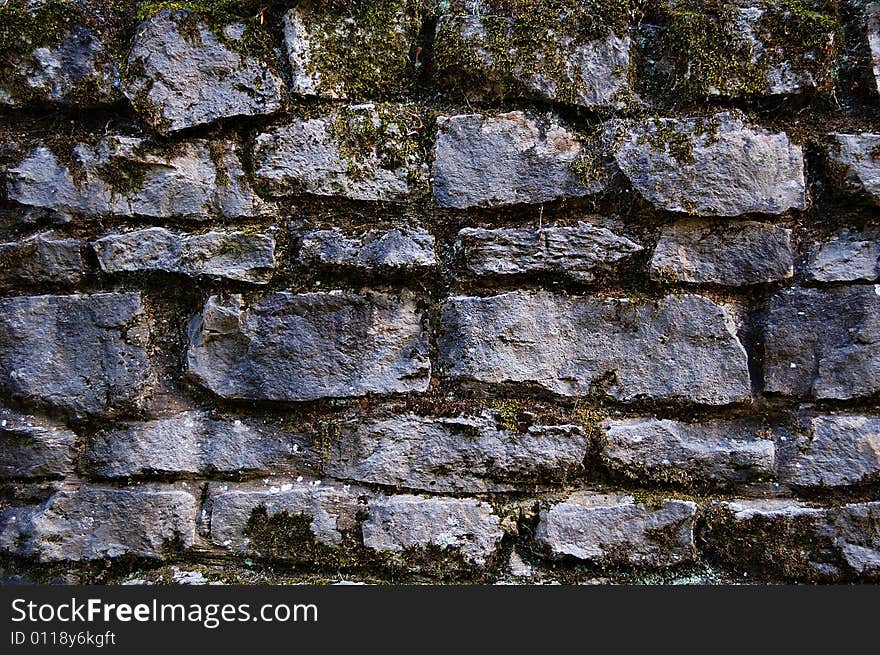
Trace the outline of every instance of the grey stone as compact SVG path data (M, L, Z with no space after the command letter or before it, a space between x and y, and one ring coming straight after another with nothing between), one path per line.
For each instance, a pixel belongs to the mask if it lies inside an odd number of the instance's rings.
M700 295L671 295L651 303L627 298L569 297L543 292L517 291L489 297L453 297L443 304L439 342L440 360L444 372L449 378L487 383L528 383L560 395L571 396L601 393L622 402L649 400L679 400L716 405L749 401L751 395L746 353L737 336L731 309Z
M473 114L439 117L434 162L434 194L439 207L465 208L507 205L521 203L537 204L568 197L581 197L597 193L604 188L604 182L592 181L585 185L572 168L585 157L595 154L585 152L584 147L575 135L555 121L541 120L518 111L492 116Z
M864 416L837 416L830 415L813 417L807 420L807 434L801 437L798 443L798 452L789 465L786 479L795 485L803 487L839 487L869 482L880 478L880 418Z
M80 142L68 153L58 154L43 145L34 148L20 161L7 169L7 194L9 199L29 207L53 211L67 219L72 215L101 216L139 216L165 219L174 218L206 219L211 217L234 218L259 216L267 211L266 205L251 190L237 155L235 143L228 141L207 142L202 140L180 143L163 155L139 138L126 136L109 136L92 145Z
M777 293L770 300L764 336L764 383L767 392L792 396L842 400L869 396L880 390L880 350L876 347L880 339L880 285L855 285L850 287L826 290L794 288Z
M436 267L435 238L422 228L402 227L387 230L377 229L368 231L361 235L348 235L337 229L318 230L306 233L302 238L299 255L300 261L307 266L322 266L369 271L380 269L418 271Z
M737 421L719 420L691 424L663 419L640 419L607 420L603 425L605 432L600 456L603 462L612 469L641 482L651 480L684 484L698 483L743 483L774 476L776 455L772 433L766 434L759 424Z
M283 291L263 297L249 307L243 307L240 296L233 296L225 302L214 296L208 299L201 314L191 324L187 357L188 369L198 382L223 398L278 400L314 400L319 398L360 396L370 393L397 393L426 390L430 377L427 336L414 298L406 291L399 297L370 292L360 294L340 292L294 294Z
M164 10L137 26L133 46L128 59L128 75L122 90L144 120L159 131L170 132L205 124L224 118L273 114L280 109L282 82L267 64L238 51L246 29L245 23L234 23L224 26L219 36L203 20L197 12Z
M664 500L657 510L636 502L631 496L580 492L541 512L535 539L555 558L570 557L597 564L630 565L644 567L668 567L696 560L694 525L697 506L692 501Z
M807 202L802 148L790 141L787 135L748 125L736 114L724 112L707 118L662 118L636 122L616 121L609 128L617 164L635 189L648 201L660 209L699 215L737 216L750 213L778 214L790 209L806 209Z
M87 439L83 462L84 467L92 475L105 478L151 475L224 473L236 475L293 472L310 469L318 465L317 455L309 448L308 436L288 432L269 422L250 419L212 419L208 411L187 411L171 417L139 423L130 422L94 433Z
M775 282L793 277L794 256L791 230L768 224L748 221L722 224L700 221L680 221L664 229L654 251L650 266L652 279L694 283L710 283L733 286Z
M500 519L493 511L489 503L475 500L440 497L426 497L411 495L379 496L370 502L369 517L362 525L364 545L368 548L383 552L402 554L411 549L421 549L433 546L457 555L470 565L483 566L491 559L503 534L500 524Z
M198 501L192 493L181 488L154 486L148 487L118 488L84 485L75 489L60 491L39 507L0 509L0 551L45 561L80 561L131 556L153 559L165 559L172 550L189 548L194 544Z
M411 68L410 51L416 45L422 24L420 3L409 0L384 1L380 3L352 3L343 5L305 0L284 16L284 38L291 69L291 91L300 95L342 99L359 99L382 96L398 96L407 89Z
M867 38L870 51L872 56L873 68L873 72L877 87L878 94L880 94L880 3L870 3L865 7L867 22Z
M101 293L92 295L9 297L0 299L0 390L3 394L35 404L60 408L78 416L101 415L120 409L129 409L139 405L150 388L153 377L146 352L149 330L140 293Z
M560 22L536 39L533 25L509 16L487 15L450 15L439 18L435 46L435 61L440 62L439 74L445 85L460 88L471 101L490 101L512 96L529 97L593 108L621 107L629 87L630 51L631 41L628 35L611 33L594 39L579 21L560 14Z
M523 434L498 425L498 416L486 410L477 416L435 418L406 414L383 419L354 421L340 425L340 435L330 443L326 472L335 477L368 483L438 492L466 492L513 491L522 484L543 485L559 483L582 474L589 441L577 425L532 425Z
M275 128L256 137L254 155L256 179L274 196L309 194L321 196L339 196L355 200L378 201L404 201L425 191L427 183L427 168L418 140L418 132L411 128L422 121L417 110L402 105L364 104L340 108L323 116L297 120L291 124Z
M72 468L74 451L76 446L76 434L63 425L45 419L27 415L0 407L0 478L63 478Z
M864 193L874 204L880 204L880 134L876 133L842 134L836 133L831 135L833 141L829 149L829 157L845 170L847 187Z
M369 494L365 489L333 481L323 481L315 479L298 479L289 481L273 479L272 484L210 484L208 502L210 510L210 540L214 545L238 552L253 552L263 555L271 554L260 552L260 543L252 543L249 535L245 534L249 519L263 509L269 519L278 515L285 515L290 517L303 516L311 519L310 528L315 542L328 546L340 546L346 536L356 531L359 524L358 515L364 512ZM271 553L272 557L285 556L296 557L296 552L285 554Z
M0 243L0 282L8 284L74 284L80 281L87 270L82 254L84 242L79 239L62 237L49 232L34 235L17 242Z
M750 500L725 501L714 508L703 537L708 551L724 565L766 576L810 581L875 580L880 578L880 502L860 503L828 508L814 507L789 499Z
M874 281L880 278L880 236L873 234L852 233L845 229L830 240L822 243L811 251L805 269L805 279L820 282L837 282Z
M562 276L579 282L590 282L595 280L597 273L608 272L619 262L644 249L641 245L604 227L579 222L577 227L553 227L533 229L502 228L498 229L464 228L457 235L467 268L476 275L514 275L545 273Z
M124 233L108 235L92 243L100 267L105 273L159 271L182 274L192 276L211 276L264 285L271 277L275 264L275 241L269 234L252 234L241 232L220 232L214 231L193 235L181 235L162 228L154 227Z

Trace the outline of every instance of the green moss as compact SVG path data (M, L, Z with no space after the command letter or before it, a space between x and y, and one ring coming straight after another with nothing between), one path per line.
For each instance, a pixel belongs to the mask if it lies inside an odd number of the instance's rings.
M111 187L114 192L121 195L125 195L135 192L142 188L149 172L154 169L154 166L135 161L117 158L110 161L96 168L96 174Z
M497 413L500 423L504 429L514 432L526 431L521 429L523 422L520 417L525 409L525 405L522 401L516 400L505 400L494 403L493 408Z

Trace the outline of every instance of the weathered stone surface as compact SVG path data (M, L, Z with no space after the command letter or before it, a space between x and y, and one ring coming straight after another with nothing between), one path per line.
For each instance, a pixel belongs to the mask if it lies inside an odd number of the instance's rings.
M400 95L410 84L410 51L416 45L421 27L421 3L411 0L384 0L366 3L336 4L305 0L284 16L284 37L292 74L291 90L300 95L350 99L362 99Z
M427 184L427 168L419 142L417 127L422 123L419 110L413 107L385 104L365 104L345 107L323 116L299 120L258 135L255 142L255 177L270 194L277 196L309 194L373 201L401 201L424 192Z
M83 241L79 239L62 237L49 232L37 234L17 242L0 243L0 283L9 284L73 284L79 281L88 270L82 256Z
M300 261L306 266L324 266L345 269L357 269L365 271L387 270L404 271L415 271L433 268L437 265L434 237L422 228L403 227L386 230L370 230L361 235L348 235L337 229L318 230L306 233L302 239L299 254Z
M880 302L880 287L873 285L856 285L851 287L825 290L794 288L775 294L770 300L764 339L764 379L766 391L785 395L823 399L847 399L868 396L880 391Z
M779 499L775 500L739 500L721 503L714 511L707 524L704 540L711 554L724 565L761 575L792 579L830 581L849 579L866 581L880 579L880 505L877 501L829 508L811 507L797 501Z
M805 209L807 205L802 148L790 141L787 135L748 125L737 115L725 112L708 118L661 118L635 122L617 121L610 126L616 162L636 190L649 202L662 209L699 215L736 216L751 213L779 214L789 209Z
M62 478L72 469L73 455L76 443L76 434L63 425L45 419L27 415L0 407L0 478Z
M517 111L491 116L473 114L439 117L434 164L434 195L439 206L458 208L505 205L521 203L541 203L567 197L580 197L600 192L604 185L596 180L585 185L572 168L582 156L583 146L576 136L556 122L545 121Z
M681 221L666 227L660 237L651 260L651 277L656 280L695 283L708 283L735 286L774 282L792 277L794 256L791 230L768 224L748 221L730 224L720 224L702 221Z
M107 273L161 271L192 276L211 276L252 283L263 284L270 280L275 264L275 241L269 234L254 234L242 232L220 232L214 231L193 235L178 234L163 228L154 227L124 233L108 235L92 243L101 270Z
M152 377L146 351L149 332L140 293L101 293L92 295L11 297L0 299L0 392L33 404L56 407L78 415L98 415L135 406L140 403L149 388Z
M603 462L613 470L640 481L650 480L687 485L705 483L740 483L771 477L775 472L775 445L770 432L762 430L760 424L723 420L689 424L677 420L639 419L607 420L603 425L604 435L600 457Z
M45 561L78 561L131 556L163 560L172 550L189 548L194 544L198 501L192 493L181 488L153 486L120 489L85 485L75 489L60 491L39 507L12 507L0 511L0 551Z
M439 345L441 366L450 378L488 383L529 383L555 393L569 396L601 393L623 402L651 399L664 401L679 400L716 405L750 400L750 384L745 350L738 339L730 310L701 295L671 295L653 303L623 298L566 297L545 292L517 291L490 297L452 297L443 306Z
M541 273L556 275L581 282L593 282L598 273L608 272L619 262L644 249L641 245L604 227L580 222L577 227L552 227L537 229L502 228L498 229L464 228L457 235L467 268L476 275L515 275Z
M880 134L875 133L843 134L837 133L831 135L833 141L829 149L829 158L842 167L845 173L847 186L864 194L875 204L880 204L880 140Z
M111 52L112 44L108 42L108 18L96 2L61 3L26 0L7 0L0 9L0 20L6 25L0 46L4 52L4 60L0 66L0 105L23 106L33 103L55 102L83 106L90 106L114 101L117 97L119 70Z
M874 281L880 278L880 235L864 233L852 233L848 230L844 230L831 239L817 246L810 254L805 267L805 279L820 282L837 282Z
M540 518L535 538L555 558L571 557L597 564L610 564L652 567L666 567L693 561L696 557L694 538L694 524L697 506L691 501L665 500L657 510L636 502L631 496L582 492L574 494L567 500L540 512Z
M870 482L880 479L880 418L863 416L834 416L814 416L807 421L807 434L799 438L797 454L789 464L785 478L795 485L805 487L837 487Z
M128 74L123 90L143 119L153 127L166 133L208 123L225 118L272 114L280 109L282 81L267 64L239 51L246 29L259 29L239 22L223 26L218 34L204 22L199 14L184 10L174 11L163 10L138 26L128 61Z
M33 148L24 159L7 169L7 192L9 199L30 207L52 211L64 217L72 215L102 216L108 215L204 219L212 217L233 218L258 216L266 211L266 205L251 191L232 141L197 140L178 144L169 151L162 153L138 137L110 136L93 145L80 142L70 152L56 153L44 145Z
M350 422L340 426L340 435L330 443L326 472L335 477L369 483L438 492L478 492L515 490L517 484L543 485L563 482L582 473L589 441L577 425L531 425L524 434L501 427L494 413L486 411L478 416L460 416L452 418L435 418L406 414L383 419Z
M189 327L188 371L205 387L225 398L277 400L312 400L320 398L361 396L370 393L394 393L426 390L430 376L427 337L414 298L406 291L400 298L378 293L357 294L346 292L310 293L298 294L280 292L263 297L249 307L243 307L241 296L233 296L226 302L213 295Z
M439 77L445 85L460 90L470 101L490 101L510 96L529 97L588 107L619 107L629 88L630 50L631 42L628 34L588 29L595 18L590 3L571 3L567 11L536 5L519 7L508 5L510 14L498 15L489 7L479 14L453 12L441 17L438 22L434 52ZM538 11L548 22L544 30L536 32L534 16Z
M82 464L91 475L108 478L161 474L236 474L294 472L311 468L317 464L317 455L310 449L307 435L290 433L264 421L234 419L216 420L206 411L187 411L171 417L140 423L131 422L89 435Z
M302 516L310 520L311 536L316 543L328 546L341 546L346 535L358 528L358 515L366 510L368 493L365 489L335 482L310 479L292 481L273 480L271 484L210 484L208 503L210 510L210 539L214 545L240 552L249 552L276 557L296 557L298 553L269 553L262 550L264 545L251 540L247 524L263 511L269 520L279 515L286 517ZM294 535L280 535L288 538Z
M435 547L447 550L459 556L468 564L480 566L485 565L494 554L498 543L503 535L499 517L493 513L492 507L489 503L468 499L406 495L379 496L370 502L369 517L362 525L364 546L374 550L401 554L408 550Z
M877 86L877 91L880 95L880 3L869 3L865 9L867 21L867 39L872 57L873 71Z

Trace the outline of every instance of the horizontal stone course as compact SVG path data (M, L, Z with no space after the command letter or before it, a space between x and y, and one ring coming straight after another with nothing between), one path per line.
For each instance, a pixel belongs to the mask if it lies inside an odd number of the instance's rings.
M871 232L863 233L844 230L819 244L810 252L805 268L805 279L817 282L870 282L880 279L880 234Z
M68 238L48 232L42 232L18 241L0 243L0 284L9 285L59 284L70 285L78 283L90 270L83 256L85 241L75 238Z
M373 273L387 271L422 271L434 268L437 264L434 236L422 228L401 227L386 230L380 229L369 230L361 235L347 234L335 228L311 231L303 235L300 245L299 260L305 267L332 267L341 270L353 270Z

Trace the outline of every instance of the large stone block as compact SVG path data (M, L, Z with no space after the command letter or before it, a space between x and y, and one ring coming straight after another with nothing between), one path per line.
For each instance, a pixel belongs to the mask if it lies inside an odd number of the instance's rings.
M76 284L89 271L83 256L84 241L76 238L67 238L45 231L15 242L0 243L0 284L16 285L49 284Z
M75 489L59 491L38 507L10 507L0 511L0 551L43 561L81 561L132 556L141 558L164 559L176 550L190 548L195 542L197 500L193 493L182 488L154 486L144 487L118 488L84 485Z
M370 230L360 235L347 234L335 228L308 232L302 237L299 254L300 263L308 267L328 267L344 271L383 272L422 272L437 266L434 237L422 228L402 227L385 230L381 229Z
M438 131L434 156L434 194L439 207L463 208L505 205L524 203L537 204L568 197L580 197L597 193L605 187L601 181L580 179L576 172L578 164L595 153L588 153L577 136L555 121L548 121L515 111L495 116L469 114L438 118Z
M335 477L374 484L437 492L462 492L515 491L518 485L540 486L563 482L582 473L589 440L576 425L532 425L523 433L503 428L494 414L487 411L478 416L435 418L406 414L383 419L355 421L340 426L339 433L330 443L326 472Z
M623 298L569 297L543 292L517 291L489 297L452 297L443 306L439 346L442 369L449 378L487 383L526 383L560 395L571 396L599 393L623 402L646 400L683 401L716 405L748 401L751 395L746 353L737 336L731 310L705 297L694 295L673 295L651 302Z
M91 295L9 297L0 299L0 390L5 394L32 404L58 408L78 416L101 415L138 406L149 390L153 378L146 350L149 332L140 293L100 293Z
M619 262L643 250L641 245L604 227L580 222L577 227L552 227L535 229L501 228L497 229L465 228L458 233L458 240L467 268L476 275L523 275L539 273L559 276L581 282L593 282L598 274L609 272Z
M785 290L771 297L766 322L764 338L764 385L767 392L792 396L842 400L870 396L880 390L880 287L872 285L855 285L850 287L826 290L797 288Z
M418 127L424 124L420 109L404 105L382 104L364 104L343 107L324 115L296 120L290 124L274 128L256 136L254 156L255 178L274 196L309 194L321 196L339 196L355 200L376 201L405 201L426 191L428 173L419 139Z
M75 433L62 424L56 423L46 419L27 415L8 409L0 408L0 478L61 478L68 474L72 469L77 437Z
M631 496L583 492L574 494L567 500L540 512L540 518L535 538L555 558L573 558L595 564L627 565L641 567L667 567L694 561L696 557L696 547L694 541L694 525L697 507L692 501L664 500L657 510L637 502Z
M234 22L223 26L207 24L199 12L162 10L138 26L127 64L127 75L123 91L143 119L154 128L165 133L206 124L226 118L272 114L280 109L282 83L280 77L272 70L270 62L260 61L249 55L243 42L255 40L253 32L264 29L255 23ZM263 39L271 40L267 32Z
M430 376L427 336L415 299L406 291L399 297L378 293L327 292L298 294L279 292L261 298L247 308L238 295L225 302L213 295L189 327L188 371L201 384L220 396L227 398L299 401L323 398L360 396L372 393L399 393L426 390Z
M799 437L797 453L789 463L784 478L793 485L810 488L835 487L869 483L880 479L880 418L856 415L826 415L806 418L806 433Z
M880 133L869 133L847 134L836 133L831 135L832 143L829 148L829 158L843 170L847 187L853 190L860 192L875 204L880 204L880 139Z
M706 216L736 216L752 213L778 214L791 209L805 210L807 202L802 148L791 142L787 135L746 124L738 115L725 112L704 118L658 118L635 122L617 121L609 125L609 137L612 141L615 160L634 188L649 202L660 209Z
M880 278L880 236L876 233L861 233L844 230L816 247L810 252L805 268L805 277L809 280L820 282L835 282L874 281Z

